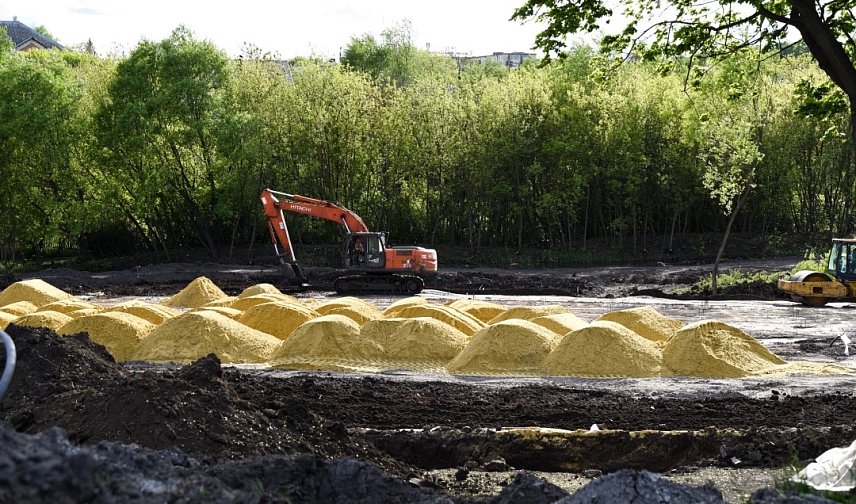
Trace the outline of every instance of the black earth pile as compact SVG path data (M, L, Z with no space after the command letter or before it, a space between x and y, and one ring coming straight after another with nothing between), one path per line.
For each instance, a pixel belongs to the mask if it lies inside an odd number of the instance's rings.
M83 335L62 338L50 331L12 326L7 329L18 346L18 368L0 410L0 435L0 502L211 502L270 502L301 501L344 502L450 502L443 490L449 483L426 475L423 469L462 466L486 471L498 452L517 469L530 469L524 461L549 459L543 446L539 458L531 445L510 443L495 434L495 428L508 425L574 428L596 424L625 431L703 429L703 446L714 445L717 457L692 463L727 464L736 455L745 465L782 466L797 456L805 461L832 446L849 443L856 434L850 420L856 400L842 394L795 397L773 393L769 399L752 399L736 395L684 398L635 397L618 392L546 386L499 386L299 374L222 369L216 356L210 355L182 368L118 365L106 351ZM534 477L517 476L500 495L475 499L480 502L552 502L566 497L563 492ZM617 497L625 486L654 488L641 502L681 502L684 488L634 472L612 483ZM637 469L669 466L677 451L688 454L702 444L644 450ZM613 436L615 444L586 453L583 468L606 469L618 449L628 449L626 435ZM694 489L690 502L709 502L710 489ZM378 442L380 431L394 437ZM471 502L470 497L454 497L455 502Z
M196 456L216 458L238 458L252 455L312 453L325 457L357 457L373 461L390 471L405 475L412 471L362 440L350 435L341 423L316 415L296 394L270 394L255 403L243 399L224 378L218 357L210 355L178 370L160 370L130 371L117 364L106 350L83 335L72 337L59 337L49 330L24 328L11 325L7 331L18 346L18 367L0 410L0 415L19 431L34 433L55 426L64 427L70 440L77 443L107 440L134 444L153 449L176 447Z

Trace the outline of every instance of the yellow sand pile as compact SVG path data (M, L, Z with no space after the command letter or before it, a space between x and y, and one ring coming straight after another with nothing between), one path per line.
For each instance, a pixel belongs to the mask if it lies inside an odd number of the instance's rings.
M502 321L514 319L529 320L540 317L545 316L558 314L569 313L567 308L557 305L547 305L543 306L519 306L510 308L504 311L489 321L489 325L495 324Z
M438 367L454 358L465 348L469 341L469 337L462 332L438 320L428 317L421 317L406 320L396 328L389 338L385 347L385 355L394 360L399 361L422 363L437 363Z
M663 348L664 365L677 375L718 378L741 377L753 374L768 372L775 367L786 362L773 354L752 337L739 329L716 320L706 320L691 324L676 332Z
M98 307L93 308L84 308L70 312L67 314L73 318L78 318L84 316L94 315L102 312L102 308Z
M381 347L385 349L389 344L395 331L402 325L413 319L397 318L381 318L368 321L361 325L360 330L361 336L375 342Z
M76 314L83 310L92 310L96 312L101 311L104 307L91 303L76 299L67 299L53 302L43 306L38 310L43 311L55 311L69 315L73 317L80 316ZM1 311L4 308L0 308Z
M466 313L451 307L431 304L418 304L401 309L396 316L396 318L409 318L428 317L436 319L449 325L459 330L470 337L486 325L474 317Z
M197 308L207 303L224 298L227 295L209 279L203 276L194 280L178 293L164 301L165 305L173 307L180 307Z
M507 307L498 304L480 300L468 299L460 299L449 304L448 306L462 311L468 313L482 322L487 323L505 311Z
M223 306L217 306L213 307L202 307L192 310L196 312L201 311L209 311L223 315L231 319L237 319L243 312L236 309Z
M252 307L236 318L237 321L251 328L274 336L281 340L287 338L296 328L309 321L318 317L318 313L298 303L291 303L284 301L259 304Z
M144 319L130 313L110 311L83 317L72 320L61 327L57 332L63 335L69 335L86 332L92 340L105 346L117 361L125 361L130 359L142 340L154 330L156 325Z
M243 362L258 363L267 361L281 341L275 337L261 332L214 312L204 310L197 312L189 312L167 320L153 331L141 343L134 354L133 359L160 362L183 362L192 361L211 353L215 353L223 363L238 363Z
M588 323L582 319L571 313L561 313L559 314L536 317L530 321L548 329L560 336L564 336L570 332L586 327Z
M602 376L651 377L660 375L662 368L662 355L658 344L637 334L621 324L609 321L595 321L590 324L566 335L544 361L544 371L549 375L572 376Z
M73 319L68 315L54 311L41 311L25 315L14 320L15 325L34 328L47 328L56 331L65 324Z
M108 310L112 312L127 313L143 319L153 324L158 325L170 318L178 315L182 312L176 309L161 305L157 305L137 300L132 300L112 307Z
M292 297L282 294L262 293L244 297L239 297L232 302L229 306L231 308L237 309L241 311L245 311L257 305L266 303L277 302L299 303L299 301Z
M304 369L324 369L337 368L330 363L365 360L381 353L382 349L374 342L360 335L360 326L350 318L340 315L325 315L309 321L300 326L281 344L272 357L272 364L277 367Z
M4 312L0 311L0 330L5 330L8 325L16 320L18 316Z
M213 307L230 307L238 298L234 296L226 296L226 297L203 304L200 308Z
M16 282L10 285L0 293L0 306L3 306L20 301L27 301L39 307L58 300L65 299L72 299L71 295L39 279L28 280Z
M282 295L281 291L277 288L271 284L267 283L261 283L248 287L241 292L238 296L240 298L248 297L260 294L273 294Z
M327 301L314 306L313 309L322 315L329 314L331 311L342 308L373 309L376 310L380 315L380 311L373 305L361 299L351 296L347 296Z
M407 307L428 303L428 301L424 298L416 296L412 296L398 300L387 307L383 312L384 317L394 318L398 316L398 312Z
M652 341L667 341L684 325L681 321L662 315L652 307L646 306L606 313L600 316L597 320L604 320L618 323L626 327L640 335Z
M34 312L38 310L38 307L34 304L28 301L18 301L4 306L0 307L0 311L20 317ZM59 310L52 310L55 311L63 312Z
M342 315L352 319L360 325L370 320L381 318L382 314L380 310L373 306L362 306L357 305L349 307L342 307L330 310L325 314L331 314Z
M544 359L555 346L555 333L543 327L528 321L516 319L499 322L488 326L477 332L467 346L447 367L450 372L457 373L488 374L537 374Z

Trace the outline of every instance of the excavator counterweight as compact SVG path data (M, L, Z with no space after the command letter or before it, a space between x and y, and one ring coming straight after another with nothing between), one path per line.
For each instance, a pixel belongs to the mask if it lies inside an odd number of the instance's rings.
M334 287L339 293L378 292L387 292L407 294L415 294L421 291L424 285L423 277L437 272L437 255L435 250L414 246L388 247L386 233L369 231L361 217L352 211L333 202L292 194L275 191L264 188L260 197L264 210L273 246L277 256L286 268L286 276L294 284L307 289L308 282L297 262L283 212L290 212L328 220L341 226L344 235L343 264L346 274L336 279Z

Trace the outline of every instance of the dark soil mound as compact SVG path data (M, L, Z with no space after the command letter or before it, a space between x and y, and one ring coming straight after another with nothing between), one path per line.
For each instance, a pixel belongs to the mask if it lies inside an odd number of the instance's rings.
M343 503L383 502L418 503L453 502L436 490L417 486L384 473L372 464L352 459L325 461L315 455L253 457L237 462L220 462L209 465L177 451L152 451L132 446L106 442L94 446L74 447L61 429L53 428L37 435L20 434L0 422L0 502L55 503L85 502L142 503L180 502L185 503L334 502Z
M298 394L279 394L272 390L251 402L242 397L224 377L218 358L212 354L178 370L160 370L128 371L118 366L104 349L84 336L59 337L49 331L12 327L9 332L19 348L17 369L6 398L0 408L0 418L5 418L18 430L34 433L55 426L64 428L73 442L96 442L104 440L134 443L153 449L176 447L198 456L221 458L238 458L250 455L309 453L330 457L355 456L375 461L394 472L409 473L408 469L361 440L352 437L340 423L315 414Z

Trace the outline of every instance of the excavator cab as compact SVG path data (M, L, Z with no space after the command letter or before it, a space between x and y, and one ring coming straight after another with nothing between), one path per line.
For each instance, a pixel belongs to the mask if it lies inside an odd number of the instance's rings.
M345 240L345 268L349 269L372 270L377 269L382 270L386 267L385 259L386 237L385 233L371 232L358 232L356 233L347 233Z

